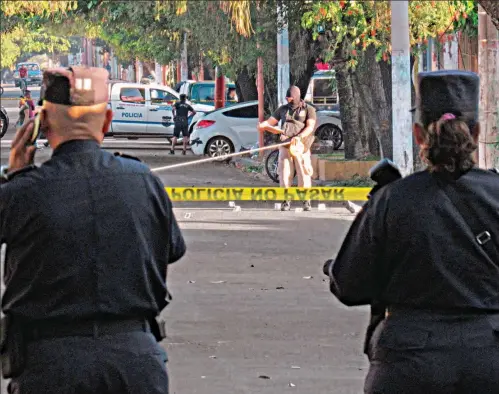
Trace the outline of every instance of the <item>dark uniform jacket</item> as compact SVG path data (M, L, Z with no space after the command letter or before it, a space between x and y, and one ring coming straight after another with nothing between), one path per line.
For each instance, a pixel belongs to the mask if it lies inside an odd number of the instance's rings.
M191 105L187 104L189 103L181 102L179 101L174 104L174 107L176 111L175 118L179 121L187 122L189 112L194 112L194 110Z
M393 183L378 191L354 221L336 259L332 268L331 291L346 305L377 304L422 309L453 311L499 311L499 176L491 171L473 169L454 181L442 181L441 176L424 171L416 173ZM472 216L483 222L483 229L490 232L492 239L486 246L481 246L466 221L440 187L441 182L448 182L449 190L462 198L468 209L464 216ZM488 255L483 249L488 246Z
M5 270L6 291L3 297L3 312L31 320L95 318L102 316L131 317L156 316L167 304L166 271L168 265L178 260L184 255L186 247L172 210L172 205L161 181L141 162L128 158L118 157L101 149L96 141L69 141L56 148L51 159L36 169L20 174L1 186L0 213L0 235L2 243L7 243Z

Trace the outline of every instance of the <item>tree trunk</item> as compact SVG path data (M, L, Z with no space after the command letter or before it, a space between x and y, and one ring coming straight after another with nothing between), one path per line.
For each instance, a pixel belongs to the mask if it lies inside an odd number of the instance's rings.
M290 83L300 88L302 100L305 96L313 73L314 75L316 59L321 52L320 43L313 39L313 35L311 31L305 31L299 26L290 27L289 33L290 51Z
M499 2L496 0L478 0L478 3L481 5L488 15L490 15L492 22L499 31Z
M311 57L308 61L304 72L300 73L300 76L295 76L291 71L290 76L290 80L291 84L296 86L300 88L301 94L301 98L304 99L311 79L314 73L315 69L315 57Z
M266 111L266 115L269 115L275 111L278 107L277 83L276 79L265 78L264 85L264 95L265 107Z
M354 84L355 90L359 94L362 111L367 115L367 127L364 131L364 139L367 135L367 144L369 141L369 130L373 130L379 143L381 156L392 159L392 138L391 127L392 123L391 102L387 102L386 92L380 65L376 60L376 50L374 46L369 46L360 58L358 66L355 72Z
M347 67L346 63L339 59L340 63L335 67L336 73L339 98L341 123L344 135L345 155L345 159L356 159L364 157L368 147L363 144L361 137L361 126L358 102L354 92L352 76Z
M258 99L258 95L255 78L249 74L247 67L244 67L241 71L237 77L235 82L236 86L236 93L238 97L238 101L241 102L256 100Z

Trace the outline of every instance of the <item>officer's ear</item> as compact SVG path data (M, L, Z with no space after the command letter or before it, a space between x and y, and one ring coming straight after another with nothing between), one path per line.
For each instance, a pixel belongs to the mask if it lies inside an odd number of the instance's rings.
M481 123L477 122L471 131L471 133L473 140L475 143L476 144L478 143L478 139L480 134L480 124Z
M414 123L413 126L413 131L416 143L421 146L424 142L423 134L424 132L423 127L418 123Z
M104 133L102 134L106 134L108 132L112 122L113 114L112 110L108 109L107 108L105 115L105 119L102 131Z

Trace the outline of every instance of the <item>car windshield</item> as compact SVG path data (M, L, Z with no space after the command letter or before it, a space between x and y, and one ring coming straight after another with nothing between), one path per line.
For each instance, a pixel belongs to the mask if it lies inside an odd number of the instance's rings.
M203 102L210 102L215 100L215 83L205 84L200 83L193 85L191 95L192 100ZM226 84L226 100L232 102L237 102L238 100L235 84Z

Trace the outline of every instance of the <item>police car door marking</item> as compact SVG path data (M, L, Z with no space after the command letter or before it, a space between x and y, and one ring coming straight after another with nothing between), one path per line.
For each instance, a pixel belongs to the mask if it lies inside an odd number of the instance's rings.
M124 112L120 115L125 118L143 118L143 114L141 113L128 112Z

